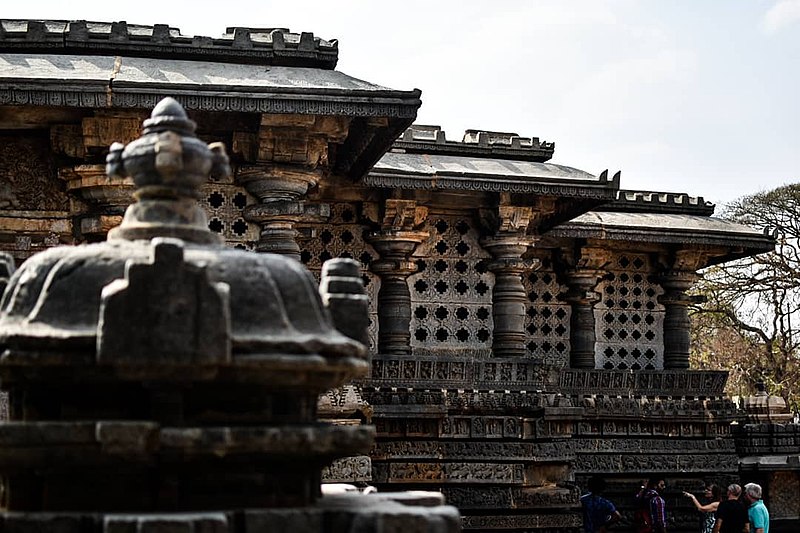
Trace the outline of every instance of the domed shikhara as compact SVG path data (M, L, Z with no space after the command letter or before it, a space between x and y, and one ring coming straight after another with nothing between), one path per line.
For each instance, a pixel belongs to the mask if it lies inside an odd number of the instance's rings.
M210 175L231 172L222 145L205 145L194 136L194 124L175 100L167 99L156 107L141 137L127 146L113 145L108 158L108 175L131 176L137 186L137 202L130 206L120 227L111 232L107 243L53 248L31 258L12 276L3 298L0 319L0 380L10 399L10 421L0 426L0 473L7 478L7 509L14 511L183 511L308 504L318 495L321 468L335 458L369 451L374 429L366 426L323 426L316 422L317 395L367 371L364 341L367 318L366 299L358 272L350 263L330 267L322 297L311 274L293 258L226 249L207 228L206 218L196 201L197 187Z

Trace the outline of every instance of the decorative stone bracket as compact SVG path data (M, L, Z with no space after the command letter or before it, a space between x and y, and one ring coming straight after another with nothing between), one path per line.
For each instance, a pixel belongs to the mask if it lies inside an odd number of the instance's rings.
M340 116L288 115L262 115L259 133L234 132L233 151L249 162L237 170L236 181L244 186L249 193L259 199L260 204L247 207L244 214L244 219L261 227L260 238L255 247L257 251L282 254L299 260L300 252L295 225L307 215L315 216L321 214L306 206L303 200L308 192L322 180L329 167L328 151L329 143L342 143L349 129L349 119Z

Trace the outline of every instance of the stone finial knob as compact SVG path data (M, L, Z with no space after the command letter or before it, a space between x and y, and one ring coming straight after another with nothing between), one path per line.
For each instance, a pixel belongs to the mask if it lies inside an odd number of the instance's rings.
M199 188L210 178L221 179L232 174L223 143L206 144L195 136L196 125L177 101L172 98L165 98L156 105L149 119L144 121L143 135L126 146L119 143L113 144L107 157L106 171L109 177L132 177L136 188L136 202L127 208L123 223L108 234L110 239L151 239L157 237L174 237L189 241L209 244L221 242L221 238L208 230L206 215L196 202L200 195Z
M228 158L221 143L205 144L195 136L196 123L189 118L181 105L174 99L168 97L159 102L153 110L150 118L144 121L143 136L124 147L118 143L113 144L107 157L107 172L110 177L132 177L137 188L138 198L177 197L198 197L197 188L208 180L209 175L217 179L231 175Z

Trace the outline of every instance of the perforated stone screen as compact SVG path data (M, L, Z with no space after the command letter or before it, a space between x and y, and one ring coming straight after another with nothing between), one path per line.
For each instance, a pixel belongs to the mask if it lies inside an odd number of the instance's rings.
M330 206L331 212L328 222L298 228L302 230L299 242L301 250L301 261L319 281L322 264L329 259L340 257L355 259L360 262L366 290L370 300L370 325L369 332L371 353L377 353L377 332L378 328L377 309L378 294L380 287L380 279L369 270L370 264L379 257L374 248L363 239L368 228L358 222L358 209L353 203L337 203Z
M493 324L491 313L492 289L495 277L485 268L490 255L480 247L478 232L472 220L461 217L432 215L429 220L430 237L418 247L414 255L419 267L418 272L409 277L412 309L412 316L410 329L412 346L418 354L434 351L440 353L449 351L457 354L465 351L486 356L490 354Z
M558 299L567 289L558 282L552 263L548 258L543 258L537 270L523 275L522 279L529 301L527 307L525 325L527 336L526 348L531 357L549 364L560 366L568 366L570 345L569 340L569 330L571 311L570 305Z
M596 367L606 369L663 369L663 330L664 308L657 302L658 296L664 292L659 285L648 280L651 267L647 255L626 253L617 255L597 289L602 299L595 305L596 333Z
M248 223L243 216L245 207L257 201L241 187L230 184L218 184L213 183L204 185L201 189L200 205L207 213L209 230L221 234L228 245L236 248L252 250L255 242L259 237L259 229L257 225Z

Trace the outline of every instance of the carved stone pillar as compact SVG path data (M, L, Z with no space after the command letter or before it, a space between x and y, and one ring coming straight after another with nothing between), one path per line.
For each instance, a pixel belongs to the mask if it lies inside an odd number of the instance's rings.
M659 258L663 268L658 280L665 293L659 297L659 303L664 304L665 311L663 331L664 343L664 369L684 369L689 368L690 339L690 323L688 311L688 304L701 300L701 297L693 297L686 294L699 277L695 272L706 265L709 257L715 253L713 249L674 250L669 256Z
M237 180L251 194L259 199L260 203L246 207L243 217L249 222L257 224L261 227L259 240L255 247L258 252L273 253L290 256L299 260L300 249L296 239L297 231L293 228L306 211L303 199L309 189L317 184L321 176L321 172L271 165L241 166L237 172Z
M565 280L569 290L563 299L571 305L570 330L570 368L595 368L595 346L596 342L594 306L600 299L600 295L594 290L602 273L595 270L578 269L565 273Z
M664 369L684 369L689 368L690 338L690 322L688 312L688 305L694 300L685 293L690 289L698 277L693 271L668 271L661 274L659 281L666 292L659 297L659 302L665 307L665 313L663 329L664 341Z
M328 143L341 143L346 136L349 125L348 119L334 116L288 115L262 115L260 128L257 134L234 132L233 151L249 162L238 169L236 179L251 194L260 200L260 204L249 206L244 213L244 218L249 222L258 224L261 229L259 240L256 244L256 251L283 254L299 260L300 250L296 237L295 224L307 214L312 214L304 202L307 192L318 184L328 170Z
M563 300L571 304L570 333L570 368L595 368L596 323L594 313L594 305L601 299L601 295L595 292L595 288L605 274L604 268L609 262L608 252L599 248L584 248L579 250L578 258L569 253L567 270L564 275L564 282L569 289Z
M523 260L522 256L534 242L534 238L525 233L532 217L532 209L528 207L500 206L493 217L493 224L497 229L495 235L484 239L481 244L492 254L494 259L487 267L496 276L492 296L492 314L494 323L492 351L495 356L520 356L527 353L526 345L525 320L527 297L521 277L524 272L531 270L538 264L538 260Z
M417 265L410 258L417 246L427 238L429 233L418 229L424 222L427 215L427 208L418 207L414 201L400 200L386 200L381 230L368 236L368 240L380 255L380 259L372 263L371 270L382 279L378 299L378 317L379 325L378 348L381 354L411 354L410 339L411 301L407 278L417 270Z

